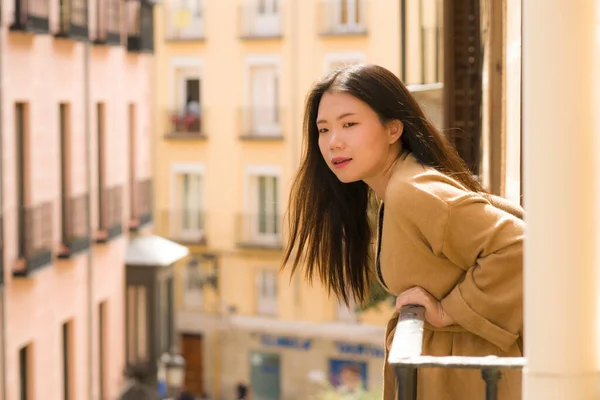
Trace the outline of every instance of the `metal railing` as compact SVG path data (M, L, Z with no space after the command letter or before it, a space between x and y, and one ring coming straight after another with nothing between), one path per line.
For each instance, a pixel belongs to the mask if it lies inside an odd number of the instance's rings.
M200 107L199 109L200 113L193 111L187 111L186 109L178 110L170 110L167 115L168 125L165 137L170 138L184 137L187 138L200 138L205 137L203 123L204 118L205 120L205 110Z
M121 5L119 0L106 0L97 2L97 28L95 43L119 45L121 42L121 22L122 18L121 11Z
M282 248L282 236L281 229L283 220L282 215L270 213L256 215L242 214L237 217L236 236L238 246L245 247L263 248L270 249L278 249Z
M318 13L318 20L320 24L320 34L325 35L363 35L367 33L367 8L368 2L365 0L327 0L319 4Z
M62 243L65 248L59 256L68 256L75 252L81 251L90 247L89 217L89 195L86 193L63 200L62 209Z
M283 123L283 112L281 108L275 107L248 107L240 110L240 139L264 139L283 138L283 133L282 125Z
M123 210L122 187L120 186L114 186L101 189L99 209L99 231L96 239L100 242L104 242L122 233Z
M418 369L425 368L433 368L476 369L480 370L486 387L485 400L498 400L498 382L501 377L501 370L510 369L522 369L525 364L525 359L521 357L499 357L495 356L477 357L449 356L427 356L421 355L423 339L424 310L422 306L409 305L402 307L387 361L393 366L397 377L397 400L417 400L417 383Z
M30 273L51 262L52 258L52 227L53 223L52 216L52 202L45 202L37 205L22 207L18 210L19 214L18 219L19 232L18 249L18 258L22 260L13 271L13 275L18 276L26 276Z
M154 227L157 233L176 241L191 244L203 244L206 239L205 229L206 221L206 213L202 210L194 209L162 210L161 211L157 222Z
M126 9L127 30L127 50L133 52L152 52L154 48L154 30L153 7L148 0L127 0L123 3Z
M167 32L166 35L167 40L199 40L204 39L205 34L204 23L204 0L196 0L190 3L180 4L176 1L167 3L164 7L167 7L165 12Z
M130 230L134 231L152 221L152 210L153 188L153 182L151 178L136 181L132 187L131 200L131 213Z
M13 30L30 30L42 32L49 32L49 20L50 4L49 0L15 0L15 14L14 21L10 28Z
M240 13L239 17L240 23L240 37L247 39L274 38L280 38L283 34L283 13L281 1L278 0L270 2L262 2L254 0L247 0L240 7Z
M55 36L62 37L75 37L85 39L88 37L88 0L63 0L60 5L59 22L59 33Z

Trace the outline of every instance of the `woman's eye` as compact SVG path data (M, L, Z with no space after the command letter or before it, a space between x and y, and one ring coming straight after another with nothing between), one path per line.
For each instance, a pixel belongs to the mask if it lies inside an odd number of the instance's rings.
M342 126L345 128L351 127L357 124L353 122L349 122L347 123L346 123Z
M327 132L328 130L326 128L322 128L318 130L319 134L323 134Z

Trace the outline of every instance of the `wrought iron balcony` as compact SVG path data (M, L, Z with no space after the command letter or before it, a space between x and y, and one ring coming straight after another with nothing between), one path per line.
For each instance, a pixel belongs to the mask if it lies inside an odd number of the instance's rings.
M132 208L131 213L131 219L129 227L130 232L135 232L142 227L148 224L152 221L152 209L153 187L152 179L144 179L146 180L141 180L135 183L134 187L134 191L131 195Z
M49 20L50 0L15 0L14 20L10 27L10 30L15 31L42 33L49 33Z
M80 195L63 200L62 209L62 246L58 258L69 258L76 254L89 249L91 242L89 227L89 197L88 192Z
M257 215L251 214L245 214L237 216L236 231L237 246L247 248L282 249L282 236L281 232L282 220L282 216L278 214L266 213Z
M121 4L119 0L97 0L97 15L96 30L94 44L121 45L121 23L122 19L121 10Z
M72 39L86 41L89 35L88 26L88 0L62 0L60 4L59 32L54 35L60 38L70 38Z
M201 245L206 244L206 236L205 232L206 220L206 216L204 210L194 209L181 209L177 210L162 210L156 225L156 232L163 236L184 244L197 244Z
M283 13L281 1L263 2L265 1L246 0L240 9L240 35L242 39L276 39L283 37Z
M164 137L167 139L206 139L203 123L206 117L204 109L200 107L196 110L189 110L183 109L181 110L169 111L167 116L168 124Z
M18 229L19 233L18 242L18 260L13 272L13 276L18 277L25 277L45 266L51 264L52 260L52 228L53 224L52 217L52 202L45 202L33 206L21 207L18 211Z
M203 40L205 36L204 21L204 0L196 0L191 2L175 0L165 4L166 9L165 15L167 19L166 23L167 31L165 39L175 41L184 41Z
M249 107L240 110L240 139L245 140L270 141L283 139L283 131L282 127L283 121L283 111L277 107L263 108L265 107Z
M127 50L131 52L143 52L152 53L154 50L154 29L153 8L152 3L148 0L126 0L125 4L127 16Z
M425 368L447 368L476 369L480 370L486 385L486 389L484 394L486 400L497 400L498 381L501 376L501 370L510 369L522 369L525 364L525 359L521 357L498 357L494 356L480 357L436 356L427 356L421 355L421 347L423 340L423 332L422 327L424 319L424 308L420 306L409 305L402 308L400 314L389 356L387 361L394 367L398 381L397 400L417 400L417 381L418 369Z
M97 243L104 243L122 234L123 211L122 190L122 186L114 186L101 189L99 209L99 228L95 239Z
M318 20L320 24L320 34L324 36L359 35L363 35L367 34L367 0L326 0L319 5L318 12L319 13Z

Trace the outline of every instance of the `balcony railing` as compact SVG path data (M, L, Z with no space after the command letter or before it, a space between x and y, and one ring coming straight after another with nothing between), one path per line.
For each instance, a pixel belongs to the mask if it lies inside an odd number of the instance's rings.
M283 36L283 28L282 23L283 17L281 0L269 2L252 0L248 0L241 6L240 13L240 36L245 39L256 39L279 38Z
M281 109L276 107L266 108L262 107L251 107L240 110L240 124L241 126L240 139L247 140L281 140L283 137L282 121L283 113Z
M121 23L122 19L121 4L119 0L99 0L97 3L97 20L96 35L94 43L97 44L121 45Z
M326 0L321 3L318 9L319 14L318 21L321 23L320 30L321 35L365 35L367 32L367 0Z
M521 357L498 357L494 356L480 357L436 356L421 356L421 347L423 340L424 307L409 305L401 309L396 331L387 362L394 366L398 381L397 400L417 400L417 381L418 369L429 368L477 369L481 371L486 387L485 393L482 393L482 399L497 400L498 381L501 376L501 370L510 369L522 369L525 364L525 359Z
M76 254L89 249L91 240L89 229L89 197L88 192L80 195L66 199L62 207L62 247L58 257L61 258L69 258Z
M78 40L87 40L89 35L88 26L88 0L62 0L60 7L59 30L55 37L70 38Z
M129 0L125 1L127 21L127 50L131 52L147 52L152 53L154 50L154 43L153 38L154 30L153 7L149 0Z
M34 206L21 207L18 211L18 228L19 233L18 248L18 259L17 264L13 272L13 276L18 277L25 277L45 266L50 264L52 260L52 228L53 224L52 217L52 202L45 202Z
M15 0L15 11L14 22L10 25L10 30L17 31L25 31L41 33L49 33L49 20L50 0Z
M204 22L204 0L196 0L191 2L185 2L185 5L182 5L177 2L168 3L165 14L167 19L166 24L167 29L166 40L203 40L205 35Z
M129 230L134 232L152 221L152 209L153 187L153 183L151 179L137 181L134 187L135 193L132 193L132 212Z
M205 230L206 216L204 210L192 209L182 209L178 210L162 210L156 225L156 229L159 234L181 243L190 244L206 244L206 239Z
M96 242L100 243L104 243L115 237L119 236L122 232L123 207L122 194L122 186L114 186L101 189L99 211L99 228L96 237Z
M268 213L254 215L246 214L237 216L236 230L237 244L240 247L245 247L271 249L282 249L282 237L281 232L282 220L282 216Z
M170 139L205 139L206 135L204 129L205 110L200 107L196 110L173 110L169 111L167 116L168 124L165 135L165 138Z

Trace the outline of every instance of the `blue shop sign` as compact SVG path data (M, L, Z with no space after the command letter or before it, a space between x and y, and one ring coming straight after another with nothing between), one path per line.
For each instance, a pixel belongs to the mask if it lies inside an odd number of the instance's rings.
M383 348L376 346L368 344L358 344L341 342L337 341L336 344L338 352L342 354L361 355L370 356L380 358L384 358L385 354Z
M282 336L276 336L272 335L262 334L261 337L261 344L264 346L276 347L291 348L297 349L306 350L310 349L311 345L311 339L302 339L294 337Z

